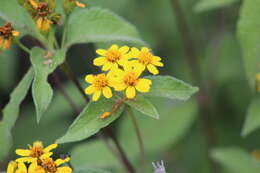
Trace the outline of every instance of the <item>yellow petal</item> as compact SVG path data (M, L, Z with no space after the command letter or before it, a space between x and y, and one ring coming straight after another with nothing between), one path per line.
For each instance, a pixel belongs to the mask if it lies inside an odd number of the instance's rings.
M51 22L47 19L45 19L44 21L43 19L41 30L44 31L48 31L50 27Z
M131 86L129 86L126 90L126 97L130 99L134 98L136 94L135 88Z
M101 94L101 91L95 91L92 97L93 102L94 101L97 101L99 98Z
M70 161L70 158L68 157L65 159L58 159L55 161L55 165L58 166L65 163Z
M93 83L94 79L94 75L86 75L85 80L85 81L91 84Z
M137 58L139 56L140 52L140 50L134 47L132 49L131 47L130 56L132 56L133 58Z
M135 73L137 77L139 77L145 69L145 65L141 64L142 63L138 63L134 65L134 70L133 70Z
M109 62L107 62L107 64L106 62L102 68L103 71L107 71L111 69L113 65L113 63Z
M142 46L141 51L146 52L150 52L149 48L145 47L143 47Z
M19 162L18 165L18 171L15 172L22 173L27 173L27 169L25 164L23 162Z
M38 4L33 0L29 0L30 3L34 9L37 9L38 8Z
M110 88L106 86L106 88L105 86L102 90L103 94L106 98L111 98L112 96L112 92Z
M119 51L121 54L125 54L129 51L129 47L128 46L124 46L120 48L119 47Z
M111 50L118 50L118 45L114 44L108 49Z
M38 18L37 22L36 20L37 27L40 31L41 30L43 23L43 18L41 17L39 18Z
M97 66L101 66L105 64L107 62L105 57L97 57L99 58L95 58L93 62L93 64Z
M17 167L17 163L15 161L11 161L8 163L7 172L8 173L14 173Z
M151 80L147 79L142 78L144 79L139 79L137 85L134 87L140 92L149 92L151 83L152 83Z
M153 56L152 60L153 58L153 61L161 61L161 58L158 56Z
M157 75L159 72L157 68L153 65L149 64L147 67L149 72L150 72L154 75Z
M11 39L7 39L9 40L5 40L4 47L4 49L9 49L11 45Z
M44 154L40 156L40 159L43 159L50 158L51 155L52 157L53 153L54 152L46 152L48 153L44 153Z
M80 1L75 1L75 3L78 7L85 8L87 6L85 4L78 2Z
M47 173L45 171L41 166L37 165L37 162L33 162L32 165L31 163L28 169L28 173Z
M12 31L12 35L16 37L20 35L21 34L17 31Z
M31 163L37 160L37 158L29 157L24 157L16 159L16 162L24 162Z
M89 95L94 93L95 91L95 89L93 85L90 86L85 89L85 93Z
M126 89L124 88L128 87L123 83L115 83L113 86L116 91L121 91Z
M58 144L52 144L48 146L43 150L45 153L50 151L58 147Z
M70 167L66 166L62 167L60 167L58 168L56 173L72 173L72 169Z
M98 49L97 48L96 53L102 56L106 56L107 51L103 49Z
M30 150L18 149L15 151L17 155L24 156L30 156L31 152Z
M157 61L153 61L152 64L156 66L163 67L165 65L161 62Z

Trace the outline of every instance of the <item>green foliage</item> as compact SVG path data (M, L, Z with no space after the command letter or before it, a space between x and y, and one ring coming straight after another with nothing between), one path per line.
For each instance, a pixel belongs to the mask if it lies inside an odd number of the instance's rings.
M198 12L202 12L215 9L220 8L221 8L232 5L234 3L239 1L237 0L200 0L196 5L195 7L195 11Z
M100 129L105 127L111 123L118 118L121 114L123 110L124 106L122 105L121 104L117 111L111 114L108 118L102 119L99 117L105 112L111 112L111 110L114 104L117 104L117 100L113 99L103 99L96 102L91 102L87 105L69 128L65 135L57 140L57 143L63 143L79 141L87 138L93 135L99 131Z
M140 38L138 33L134 26L127 22L123 19L112 12L108 10L97 8L92 8L88 9L84 9L78 10L71 14L68 20L66 36L66 46L67 48L73 44L79 43L102 42L109 42L122 41L131 43L135 43L140 45L144 45L144 42Z
M108 173L110 172L99 169L93 169L89 168L89 169L80 170L76 170L73 172L78 173Z
M244 0L241 8L240 19L238 23L238 35L241 47L242 47L244 64L248 79L250 83L250 87L251 86L253 90L255 87L256 74L260 71L260 47L259 43L260 39L260 33L258 28L260 27L260 23L259 16L260 16L258 8L260 4L260 0Z
M253 99L252 100L248 109L248 110L242 133L243 136L247 136L248 135L260 127L260 98L258 97L257 97Z
M239 148L224 148L222 149L215 149L212 151L212 155L213 159L217 161L226 168L232 173L249 173L247 172L254 173L258 173L259 171L259 162L248 153L245 151Z
M59 64L60 65L65 59L65 54L63 50L61 50L57 51L53 57L51 57L52 63L48 64L44 62L48 59L44 58L46 52L39 48L33 48L30 57L31 61L34 71L35 74L33 83L32 88L32 92L37 115L37 122L39 122L43 114L46 110L51 101L53 94L52 88L51 87L47 80L49 74L53 72Z
M0 139L1 137L0 144L0 160L3 160L8 154L10 150L12 143L12 137L10 131L10 130L7 124L5 124L2 120L0 123Z
M148 78L152 80L152 86L150 91L146 94L145 95L153 96L164 97L172 99L185 100L189 99L191 95L192 95L198 91L198 87L194 87L182 81L170 76L149 76Z
M156 108L154 106L149 100L144 97L139 95L139 97L138 95L135 99L131 100L129 100L125 103L127 104L133 108L139 111L144 114L152 117L156 119L159 119L159 115Z

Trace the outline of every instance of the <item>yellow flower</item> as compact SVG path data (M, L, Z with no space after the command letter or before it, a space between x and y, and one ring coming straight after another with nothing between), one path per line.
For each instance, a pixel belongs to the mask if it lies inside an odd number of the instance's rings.
M93 94L92 99L93 101L97 101L103 92L104 97L109 98L113 97L112 96L111 85L112 85L109 74L100 73L102 74L94 75L88 75L85 77L85 81L91 84L90 86L85 89L85 93L89 95Z
M14 161L10 161L7 168L7 173L27 173L27 169L24 163L20 162L18 163Z
M49 30L51 25L52 24L54 23L50 20L46 18L41 17L39 18L38 18L36 22L37 26L37 27L39 30L44 32Z
M12 23L8 23L4 25L5 26L0 27L0 49L6 49L10 48L13 37L17 37L21 34L19 32L14 30L11 24Z
M108 50L100 49L99 49L95 52L100 55L101 55L101 57L95 58L93 64L97 66L102 66L102 69L103 71L107 71L111 69L118 68L118 65L123 65L127 62L129 58L128 55L129 48L128 46L124 46L119 48L118 45L113 44Z
M48 146L45 149L41 141L37 141L33 143L33 146L29 145L29 149L17 149L16 152L17 155L24 156L24 158L16 159L19 161L25 161L29 160L30 163L30 159L35 158L41 158L39 157L46 153L51 155L53 153L49 152L54 149L59 145L57 144L52 144Z
M149 92L152 81L148 79L142 78L140 78L140 76L143 71L142 65L140 64L128 63L127 65L123 66L123 71L122 69L118 69L111 71L111 73L113 77L113 86L116 91L120 91L125 90L126 97L130 99L134 98L136 94L136 90L143 93L148 92Z
M258 73L256 77L257 85L257 91L259 91L260 93L260 73Z
M129 54L130 54L131 57L136 58L137 58L137 60L133 60L133 62L139 63L143 66L142 67L144 71L146 67L150 73L151 72L154 75L158 74L159 72L156 66L161 67L162 67L165 65L161 62L161 58L157 56L154 56L148 48L144 47L140 50L136 48L132 48Z
M72 169L68 166L60 166L63 164L70 161L70 158L68 157L64 159L58 159L54 161L53 159L46 155L42 155L40 158L41 162L40 166L36 161L32 163L29 167L29 173L71 173L72 171Z

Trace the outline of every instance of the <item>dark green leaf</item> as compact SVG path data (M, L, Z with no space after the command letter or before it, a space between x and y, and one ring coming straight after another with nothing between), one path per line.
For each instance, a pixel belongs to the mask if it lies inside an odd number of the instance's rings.
M260 15L259 11L260 1L258 0L244 0L243 3L240 15L240 19L238 23L238 34L241 47L243 52L243 56L245 68L250 84L250 85L254 90L255 88L255 81L256 75L260 70L260 43L259 45L260 39L260 33L258 28L260 28L260 19L259 21Z
M123 110L123 105L114 113L109 116L109 117L105 119L101 119L100 116L105 112L111 112L113 105L117 102L113 99L102 99L96 102L90 102L83 110L78 117L73 123L68 130L64 136L57 140L57 143L64 143L78 141L85 139L93 135L98 132L101 128L105 127L111 123L118 118L121 114Z
M0 122L0 147L1 145L0 150L0 161L4 159L8 154L12 144L12 137L10 131L10 130L7 124L3 122Z
M258 173L259 171L259 162L254 159L250 154L243 150L239 148L225 148L223 149L217 149L213 150L212 155L213 159L217 161L226 168L232 173Z
M138 95L135 99L128 100L126 103L133 108L139 111L144 114L152 117L156 119L159 119L159 115L156 108L154 106L149 100L142 96Z
M220 8L221 8L231 5L236 2L238 2L238 0L199 0L201 1L197 3L195 7L195 11L200 12L202 12L215 9Z
M170 76L148 76L147 78L151 79L152 81L152 86L150 91L146 94L144 95L155 96L164 97L172 99L185 100L189 99L191 96L192 95L198 91L198 87L194 87L182 81Z
M260 127L260 97L257 97L252 100L248 110L245 123L243 128L242 135L245 136L251 133Z
M73 44L78 43L101 42L109 42L122 41L139 44L140 45L144 45L144 42L140 38L138 33L135 27L123 19L112 12L108 10L97 8L91 8L89 9L84 9L78 10L73 12L69 18L67 28L67 35L66 46L67 48Z
M58 65L59 65L64 62L65 56L65 54L63 50L61 50L57 51L55 55L51 58L52 62L53 63L47 64L45 63L47 59L43 57L45 53L42 49L38 48L34 48L31 53L30 59L35 73L35 75L32 87L32 91L34 103L36 108L37 118L37 122L39 122L43 113L45 112L49 105L51 101L53 95L53 91L50 85L47 80L48 79L48 75L54 71Z

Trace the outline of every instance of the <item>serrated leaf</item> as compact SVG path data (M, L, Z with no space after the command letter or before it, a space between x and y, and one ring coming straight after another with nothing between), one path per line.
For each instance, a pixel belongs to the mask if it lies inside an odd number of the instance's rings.
M44 112L45 112L49 105L51 101L53 95L53 91L50 85L47 80L48 79L48 75L54 71L58 66L59 65L63 63L65 59L65 54L63 50L58 50L52 58L52 63L50 64L43 63L47 60L44 58L44 54L45 54L43 50L39 48L33 48L30 57L31 61L34 71L35 74L33 83L32 88L32 93L34 102L36 109L37 118L37 122L39 122Z
M222 149L214 149L212 152L212 158L218 162L226 168L232 173L258 173L259 171L259 162L254 159L250 154L243 150L239 148L226 148Z
M143 96L139 95L135 98L127 101L126 104L127 104L131 107L139 111L144 114L154 118L157 119L159 119L159 115L156 108L154 106L150 101Z
M242 134L243 136L247 136L248 135L259 128L260 126L260 97L257 97L252 100L248 109L247 116L246 114L246 119L243 127Z
M7 126L10 131L12 127L13 127L15 123L19 113L19 108L21 103L25 97L30 87L31 83L33 79L33 71L31 67L29 70L17 86L13 91L10 96L10 99L8 103L3 110L3 121Z
M198 12L202 12L215 9L220 8L221 8L232 5L234 3L239 1L237 0L200 0L196 5L195 7L195 11Z
M148 78L152 80L152 85L150 91L144 95L163 97L164 97L172 99L185 100L189 99L192 95L198 91L198 87L194 87L180 80L170 76L149 76L145 78Z
M113 99L102 99L96 102L91 102L87 105L69 128L65 135L57 140L57 143L63 143L79 141L87 138L93 135L99 131L100 129L105 127L111 123L118 118L121 114L123 110L124 105L121 106L115 113L111 114L108 118L102 119L99 117L105 112L111 112L113 105L117 102Z
M23 33L28 33L30 34L39 36L40 34L38 30L37 30L33 21L31 17L27 12L26 9L19 5L20 4L16 1L18 0L1 0L0 3L0 17L6 21L7 22L11 22L17 30L18 30Z
M258 0L244 0L241 8L240 17L237 30L238 30L238 35L240 43L243 53L243 57L245 68L250 85L254 90L255 88L255 81L256 75L260 70L260 33L258 28L260 28L260 19L259 21L260 15L259 11L260 1Z
M123 19L112 12L108 10L99 8L91 8L89 9L79 9L74 11L71 15L68 20L66 40L66 46L67 48L73 44L79 43L100 42L111 42L120 41L134 43L141 45L145 44L140 38L138 33L135 27Z

